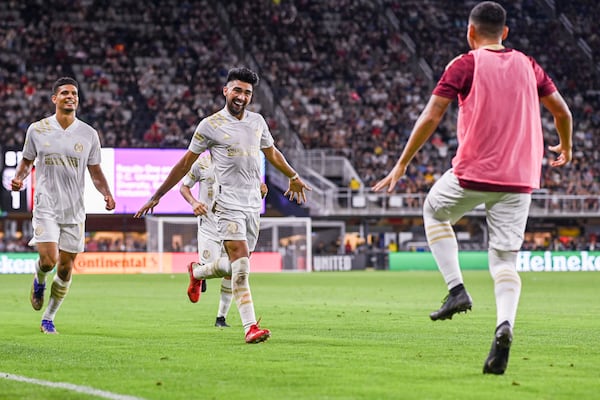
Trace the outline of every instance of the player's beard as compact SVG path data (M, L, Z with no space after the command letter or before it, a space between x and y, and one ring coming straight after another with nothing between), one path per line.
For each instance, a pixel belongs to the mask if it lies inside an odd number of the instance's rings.
M244 113L246 105L245 104L239 105L235 104L233 100L232 100L227 103L228 112L229 111L233 116L237 117L241 116Z

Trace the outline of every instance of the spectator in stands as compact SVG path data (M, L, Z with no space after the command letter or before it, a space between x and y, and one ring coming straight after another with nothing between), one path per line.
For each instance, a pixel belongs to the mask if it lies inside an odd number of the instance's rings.
M391 239L388 245L388 252L393 253L398 252L398 245L395 240Z
M345 253L346 255L350 255L354 253L352 246L350 242L350 240L346 240L345 245Z
M360 182L356 177L352 176L351 180L350 178L349 187L350 189L353 194L358 193L361 187L361 183Z
M459 264L457 240L451 225L456 222L468 211L481 204L485 204L489 234L489 269L494 280L497 309L497 325L492 347L483 367L483 373L503 374L507 366L521 286L520 277L516 271L517 253L522 245L531 198L531 192L539 186L544 147L539 105L540 101L553 116L559 139L558 144L549 148L558 155L549 165L560 168L570 162L572 157L572 116L568 107L552 81L538 64L531 58L518 51L504 47L503 42L507 38L506 12L502 6L492 1L478 3L471 11L467 31L467 41L472 51L449 62L427 105L418 119L403 151L392 171L372 188L377 191L387 188L390 193L400 178L404 175L411 160L435 130L451 102L458 96L460 110L457 126L459 145L451 168L434 185L427 196L423 210L424 225L429 246L449 289L449 293L440 309L430 314L432 320L449 319L456 313L471 309L472 301L464 286Z
M85 169L89 171L94 186L103 195L107 210L113 210L116 205L100 165L101 160L100 141L96 130L75 116L79 101L77 80L64 76L55 82L52 89L52 101L55 105L55 114L30 125L27 131L27 137L23 150L23 156L17 167L11 186L14 192L23 189L23 181L29 176L36 158L36 189L32 224L35 232L32 240L37 246L39 256L32 284L30 300L34 310L40 310L43 306L46 281L46 275L56 267L57 271L52 283L50 299L42 317L41 332L48 334L57 334L53 320L69 290L72 271L77 254L84 251L85 231L84 227L86 218L84 202Z

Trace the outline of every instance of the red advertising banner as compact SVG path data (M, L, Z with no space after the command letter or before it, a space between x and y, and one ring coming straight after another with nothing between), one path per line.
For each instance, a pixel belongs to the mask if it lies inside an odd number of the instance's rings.
M78 255L75 260L74 273L79 274L116 274L125 273L129 274L142 273L187 273L187 266L190 262L198 260L198 253L156 253L134 252L85 252ZM276 252L253 253L250 260L251 272L282 272L282 256Z
M107 274L130 273L153 273L170 272L171 260L171 253L166 253L162 254L158 253L130 252L116 252L112 253L96 252L85 252L78 255L75 261L73 272L79 274Z

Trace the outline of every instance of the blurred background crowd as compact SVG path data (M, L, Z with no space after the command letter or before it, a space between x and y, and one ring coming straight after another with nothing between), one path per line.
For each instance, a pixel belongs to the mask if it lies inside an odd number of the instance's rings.
M124 0L7 0L0 5L0 147L21 149L28 124L53 113L50 87L59 76L73 76L81 83L79 117L99 130L103 147L186 147L199 120L223 107L222 89L228 68L252 62L272 94L272 102L282 108L287 125L269 108L253 105L266 117L279 147L285 151L294 138L307 151L316 149L349 158L366 188L389 172L445 66L454 57L467 51L466 32L468 12L477 1L429 0L270 0L213 2L209 0L147 0L141 3ZM574 156L572 165L560 170L543 167L543 189L554 194L599 195L600 142L600 37L595 25L600 13L596 0L504 0L510 32L506 45L532 55L554 80L574 113ZM449 114L410 167L400 189L408 193L425 192L449 165L456 148L455 118ZM556 136L550 114L544 113L543 121L547 144L555 144Z

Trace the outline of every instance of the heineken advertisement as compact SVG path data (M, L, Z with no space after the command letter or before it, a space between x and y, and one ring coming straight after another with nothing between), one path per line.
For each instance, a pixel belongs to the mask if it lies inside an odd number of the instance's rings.
M520 251L517 258L517 270L521 272L559 272L600 271L600 251L569 251L565 252L537 251ZM438 270L431 252L398 252L389 254L390 270ZM459 260L462 270L484 270L488 268L488 252L459 252Z
M0 274L30 274L35 272L35 268L38 257L38 253L0 253Z

